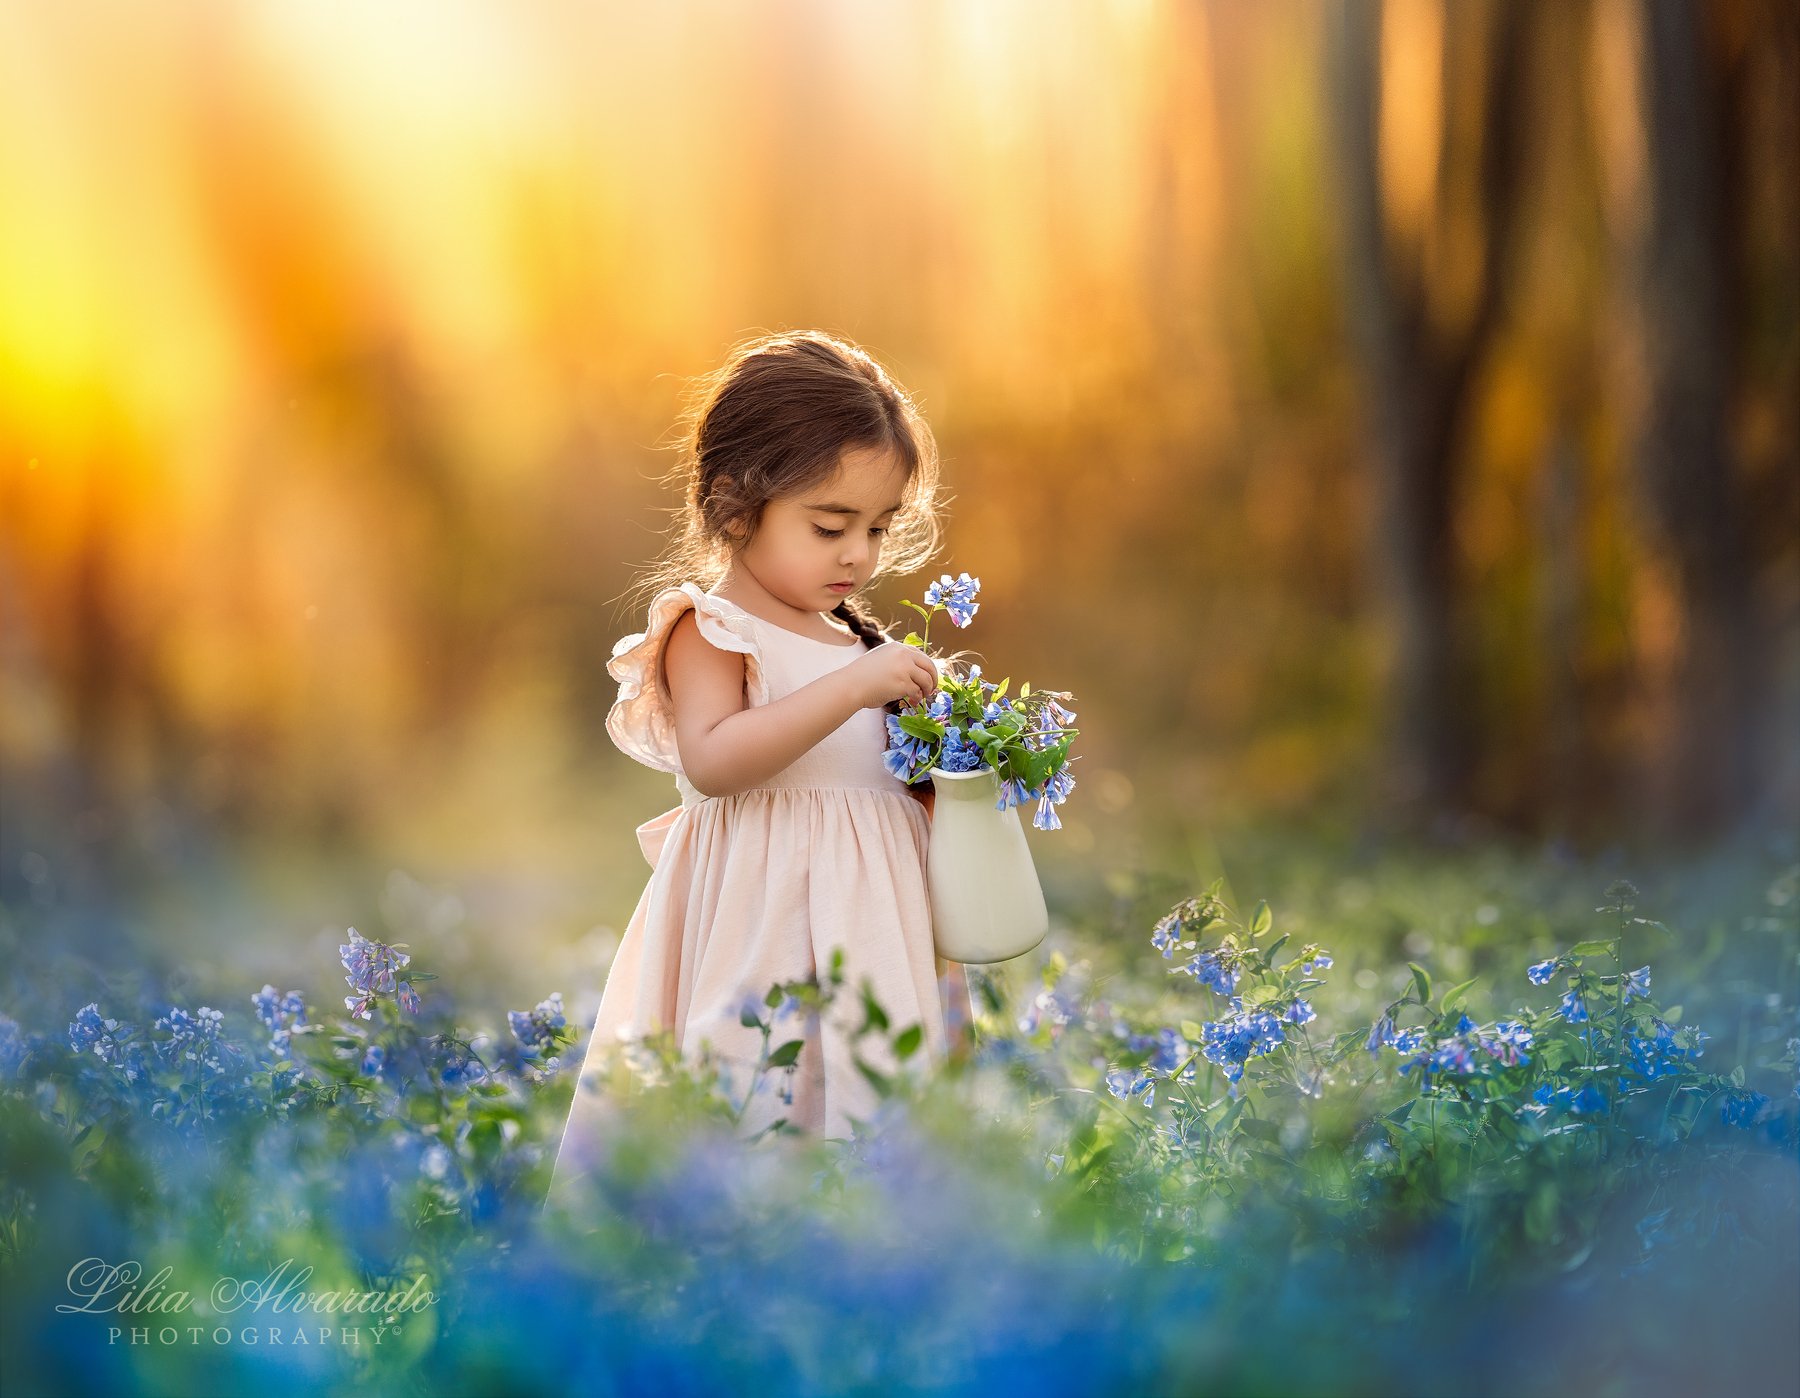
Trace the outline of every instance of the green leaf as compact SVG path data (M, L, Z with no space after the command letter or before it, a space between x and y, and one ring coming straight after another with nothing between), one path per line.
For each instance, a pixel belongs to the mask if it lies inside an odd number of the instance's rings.
M1683 1012L1683 1006L1678 1004L1662 1012L1661 1017L1664 1021L1673 1026L1680 1023Z
M753 1028L760 1027L761 1019L750 1006L746 1005L740 1011L740 1022L744 1027Z
M1265 949L1264 954L1268 961L1272 964L1277 953L1280 949L1290 938L1291 934L1284 933Z
M770 1068L783 1068L793 1065L804 1044L803 1039L793 1039L784 1043L770 1053L767 1062Z
M773 1008L785 998L780 983L774 983L765 995L763 1002L766 1006Z
M1190 1019L1185 1019L1180 1022L1179 1028L1184 1037L1190 1041L1198 1042L1204 1038L1203 1030L1200 1024Z
M943 738L945 730L942 723L924 714L903 714L898 717L898 723L902 730L910 736L926 740L938 740Z
M1019 693L1019 698L1022 700L1028 697L1030 693L1030 687L1029 683L1022 683Z
M868 1064L860 1055L852 1055L857 1068L863 1075L877 1090L884 1098L891 1093L892 1088L891 1079Z
M928 621L933 613L920 604L909 599L902 599L901 605L909 607L918 613Z
M1077 1179L1092 1173L1111 1156L1115 1148L1114 1144L1109 1141L1090 1153L1071 1173Z
M909 632L904 639L904 644L918 648L923 648L926 644L924 638L915 632Z
M919 1047L922 1041L922 1026L918 1024L911 1025L897 1037L894 1044L895 1053L902 1060L910 1057Z
M1580 957L1608 954L1612 954L1613 942L1609 939L1595 939L1579 942L1570 948L1565 955Z
M1461 1002L1465 994L1481 977L1477 975L1447 991L1443 997L1442 1006L1442 1012L1447 1014L1454 1010Z
M1249 926L1249 934L1253 937L1259 936L1268 930L1272 924L1272 915L1266 899L1259 901L1252 915Z
M1416 963L1409 961L1407 964L1411 972L1419 1000L1422 1005L1429 1005L1431 996L1431 981L1427 972Z

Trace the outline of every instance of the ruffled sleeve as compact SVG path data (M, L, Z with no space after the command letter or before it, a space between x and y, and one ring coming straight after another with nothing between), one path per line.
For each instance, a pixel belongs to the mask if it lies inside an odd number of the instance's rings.
M646 630L622 638L615 644L606 672L619 683L619 693L606 718L606 730L621 751L646 766L673 773L682 772L674 729L673 705L662 670L662 655L674 623L690 608L695 610L701 635L717 648L745 655L747 692L751 704L768 703L768 689L760 643L751 618L734 604L712 596L690 581L660 591L651 601Z

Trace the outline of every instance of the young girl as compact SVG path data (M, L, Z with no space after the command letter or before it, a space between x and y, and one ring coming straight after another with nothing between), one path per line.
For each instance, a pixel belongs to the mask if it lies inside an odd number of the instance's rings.
M896 1032L920 1024L925 1054L941 1059L969 1012L959 968L936 959L925 883L930 791L910 788L885 769L886 712L935 692L941 663L887 635L854 599L883 570L910 571L928 560L938 544L935 443L909 397L866 353L834 337L811 332L762 337L741 347L706 381L681 468L687 480L684 535L655 576L646 629L617 642L607 670L620 684L606 730L627 756L673 774L682 803L637 828L652 872L610 967L556 1164L552 1194L589 1168L602 1130L601 1095L590 1075L622 1040L669 1028L686 1058L708 1041L742 1093L762 1048L761 1031L739 1020L747 996L766 1020L762 997L774 982L826 974L835 947L844 951L845 984L833 1014L779 1019L769 1045L804 1038L794 1074L769 1069L741 1118L749 1132L784 1116L794 1127L846 1138L879 1100L852 1060L850 1031L861 1022L860 984L866 978ZM866 1036L856 1049L878 1071L896 1068L879 1035Z

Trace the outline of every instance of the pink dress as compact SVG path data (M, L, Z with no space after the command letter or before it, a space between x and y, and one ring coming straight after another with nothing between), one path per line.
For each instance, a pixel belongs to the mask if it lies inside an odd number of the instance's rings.
M863 1020L858 986L866 976L895 1033L922 1025L921 1056L940 1061L948 1047L944 995L935 954L926 885L928 813L881 762L887 736L883 709L863 709L760 787L712 798L696 791L681 772L661 654L675 621L691 607L706 641L745 656L748 704L766 705L859 658L869 647L846 630L842 644L808 637L763 620L688 581L653 598L646 630L619 640L607 667L620 689L605 726L619 748L639 762L672 773L682 802L636 829L652 871L610 967L556 1164L556 1181L583 1171L603 1129L603 1107L586 1078L619 1041L668 1027L689 1062L705 1040L734 1073L735 1099L741 1102L762 1043L760 1030L742 1025L738 1009L747 994L760 999L774 982L826 973L834 947L844 948L845 985L830 1013L810 1025L793 1013L778 1019L769 1046L804 1038L794 1074L768 1069L742 1118L747 1133L782 1116L797 1128L845 1138L880 1100L850 1058L850 1032ZM879 1035L870 1034L857 1047L866 1062L887 1073L896 1067Z

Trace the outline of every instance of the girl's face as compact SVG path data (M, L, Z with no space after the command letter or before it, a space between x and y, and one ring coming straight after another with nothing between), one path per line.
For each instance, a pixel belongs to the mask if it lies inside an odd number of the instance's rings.
M876 570L886 529L900 507L906 478L903 466L890 452L858 447L842 453L837 473L823 484L794 496L768 501L753 540L736 555L735 569L746 572L774 599L799 611L826 612L867 583Z

